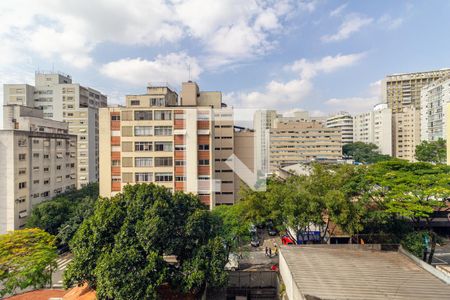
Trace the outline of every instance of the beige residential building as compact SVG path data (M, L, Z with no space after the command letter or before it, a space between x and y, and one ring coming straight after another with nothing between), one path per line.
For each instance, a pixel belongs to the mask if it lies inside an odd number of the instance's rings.
M24 84L4 84L4 104L16 104L39 108L43 110L44 118L60 121L66 121L69 125L69 133L78 135L77 159L78 161L78 179L77 188L84 187L87 183L98 181L99 141L98 108L107 106L107 100L106 96L96 90L72 82L72 78L68 75L60 73L50 72L36 72L35 77L35 86Z
M344 144L348 144L353 142L353 117L347 112L338 112L340 113L333 114L328 117L326 121L326 126L330 128L339 128L341 129L342 137L342 143Z
M77 183L76 168L77 136L68 133L68 124L52 120L44 119L42 110L18 105L4 105L3 110L3 130L0 130L0 168L2 172L0 179L0 235L10 230L22 229L34 205L49 199L65 191L75 188Z
M354 142L372 143L378 146L378 148L381 154L392 155L392 113L385 103L383 103L375 106L373 110L368 112L355 115L353 121L353 132L354 136L353 138Z
M392 122L393 138L393 156L398 158L403 159L410 161L415 161L415 146L420 143L420 122L416 122L420 119L420 110L419 110L412 106L408 107L405 107L401 113L393 114ZM416 140L419 138L419 141Z
M340 128L329 128L322 124L317 122L293 121L294 120L282 121L278 120L275 124L270 133L270 169L273 174L278 168L299 163L326 160L337 160L342 158L342 137Z
M390 75L385 78L382 83L382 92L383 102L387 103L389 108L392 109L393 119L393 156L414 161L415 146L420 143L421 137L420 129L421 125L420 111L421 107L421 92L422 88L441 78L446 77L450 75L450 69L440 70ZM400 132L394 130L403 130L408 129L413 136L407 136ZM402 120L403 124L396 124L396 120ZM415 124L407 128L405 124Z
M233 110L222 103L221 93L200 91L196 82L184 82L182 86L181 97L166 85L149 86L145 95L127 95L125 107L112 107L100 109L100 188L100 195L109 197L121 191L125 185L142 182L155 182L175 191L191 192L199 195L200 199L210 207L223 204L233 204L235 200L235 180L233 171L225 161L235 152Z

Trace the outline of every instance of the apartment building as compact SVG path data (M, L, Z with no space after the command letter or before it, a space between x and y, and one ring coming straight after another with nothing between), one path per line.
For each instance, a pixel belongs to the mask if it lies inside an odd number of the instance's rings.
M142 182L155 182L175 191L191 192L197 194L203 202L211 207L224 204L233 204L235 200L235 174L226 162L235 151L233 110L222 103L221 92L200 91L196 82L184 82L182 86L181 97L172 89L166 85L160 84L148 86L146 94L138 95L126 95L126 107L109 107L100 109L100 176L100 195L109 197L121 191L125 185Z
M0 235L10 230L22 229L34 205L49 199L61 193L76 187L77 181L76 168L77 136L69 133L68 124L43 118L43 111L35 108L18 105L4 105L3 110L3 130L0 130L0 168L3 172L0 178Z
M392 155L392 113L385 103L383 103L375 106L373 110L368 112L355 115L353 122L353 141L356 142L372 143L377 146L381 154Z
M316 160L336 160L342 158L342 134L340 128L329 128L318 122L307 122L299 120L294 121L292 120L285 121L277 120L270 133L270 168L271 172L275 172L278 168L299 163L310 162Z
M35 72L35 86L24 84L4 84L4 103L23 105L42 109L44 118L60 121L66 121L69 125L69 133L79 136L77 142L78 177L77 188L84 187L87 183L98 181L99 173L99 137L98 108L107 106L107 97L98 91L72 82L72 78L68 75L60 73L50 72Z
M393 140L393 155L398 158L403 159L410 161L415 161L415 146L419 144L417 137L420 141L420 123L416 121L420 118L420 110L419 110L412 106L403 108L403 113L393 114L392 122Z
M421 120L420 116L421 104L421 92L422 88L441 78L446 77L450 75L450 69L440 70L390 75L385 78L382 83L382 92L383 102L388 104L388 107L392 110L393 118L393 156L414 161L415 148L420 142L421 137L420 128L418 132L416 129L421 127ZM405 130L405 124L415 124L413 125L407 125L409 133L414 134L414 136L406 136L402 133L394 130ZM407 123L399 124L395 123L398 119ZM413 126L414 130L410 130Z
M342 137L342 141L343 145L348 144L353 142L353 117L347 112L340 112L329 116L326 120L326 126L330 128L339 128L341 129Z
M441 138L446 140L447 134L447 125L448 127L446 104L450 102L450 77L444 77L424 87L421 91L421 140L426 141L435 141Z
M258 110L254 112L253 120L253 124L255 140L254 155L254 163L255 169L266 175L269 171L269 142L270 130L274 124L274 120L278 117L280 117L275 110Z

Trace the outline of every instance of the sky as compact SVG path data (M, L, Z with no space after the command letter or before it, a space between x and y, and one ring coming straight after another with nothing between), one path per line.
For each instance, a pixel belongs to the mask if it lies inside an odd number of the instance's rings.
M35 70L52 70L70 74L74 81L96 89L107 95L111 104L122 104L126 94L144 93L148 82L167 82L179 92L182 82L190 79L197 82L202 90L222 91L224 102L237 108L262 108L290 112L297 110L308 110L318 116L340 111L356 113L370 110L380 99L380 82L387 74L430 70L450 67L450 1L441 0L393 1L389 0L361 1L306 0L302 1L280 0L129 0L125 1L111 0L39 0L1 0L0 5L0 83L33 83Z

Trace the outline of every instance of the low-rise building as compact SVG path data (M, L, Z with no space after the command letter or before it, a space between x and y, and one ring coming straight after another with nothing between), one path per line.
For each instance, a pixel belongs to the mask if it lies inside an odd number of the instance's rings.
M0 130L0 168L3 172L0 181L0 230L0 234L9 231L23 228L27 218L35 205L76 187L77 179L77 172L76 168L77 136L69 133L67 123L44 119L42 110L19 105L4 105L3 110L3 130Z

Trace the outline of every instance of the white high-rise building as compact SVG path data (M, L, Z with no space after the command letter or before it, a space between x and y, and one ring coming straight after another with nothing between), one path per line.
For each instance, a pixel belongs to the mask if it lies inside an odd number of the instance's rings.
M422 88L421 93L421 140L428 141L435 141L441 138L446 139L447 135L447 115L446 104L450 102L450 77L444 77Z
M99 133L98 108L107 106L107 97L101 93L93 89L72 82L72 78L68 75L52 72L36 72L35 77L35 86L24 84L4 84L4 103L23 105L42 109L44 118L60 121L66 121L69 125L69 133L78 135L77 159L78 161L78 179L77 188L84 187L87 183L98 181L99 171Z
M353 142L353 117L347 112L339 112L328 117L326 121L326 126L329 128L339 128L341 129L342 137L342 143L343 145L348 144Z
M77 183L76 166L77 136L68 133L68 123L44 119L42 110L18 105L4 105L3 110L3 130L0 130L0 168L2 172L0 178L0 235L9 231L23 228L33 206L43 201L48 200L61 193L75 188ZM19 95L21 91L16 91Z
M255 137L254 158L254 162L255 170L259 170L266 175L269 171L269 143L270 129L273 127L274 121L277 117L277 112L274 110L257 110L254 114L253 125Z
M387 104L377 104L372 111L355 115L353 121L353 141L356 142L372 143L378 146L380 153L388 155L392 155L392 112L387 106Z

